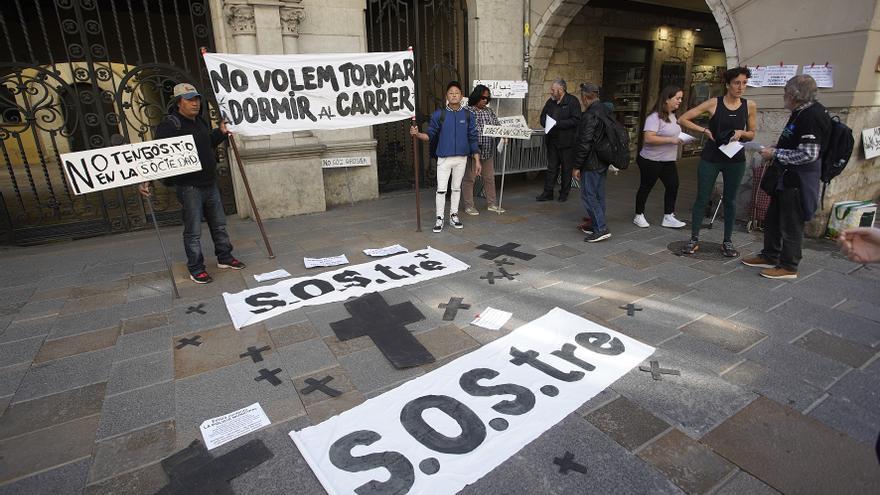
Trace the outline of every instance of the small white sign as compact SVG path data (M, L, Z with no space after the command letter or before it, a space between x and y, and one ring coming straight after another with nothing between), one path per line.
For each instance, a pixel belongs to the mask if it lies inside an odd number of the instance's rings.
M499 125L506 127L512 127L516 128L527 129L528 127L525 117L522 115L516 115L518 116L499 117L498 119Z
M492 98L525 98L528 92L528 85L527 81L521 80L474 80L474 86L482 84L489 88Z
M763 86L766 87L784 87L788 80L797 75L799 67L798 65L773 65L766 68L765 78Z
M336 256L321 258L310 258L304 257L304 263L306 268L320 267L335 266L349 263L346 256L344 254Z
M530 139L532 131L528 128L506 127L502 126L484 125L482 132L482 136L518 139Z
M491 330L499 330L512 317L512 313L488 307L478 315L470 324Z
M862 129L862 137L863 147L866 159L871 159L880 156L880 127Z
M262 282L275 279L290 277L292 275L284 269L280 269L275 271L259 274L253 274L254 277L257 282Z
M751 67L747 66L747 67L751 73L751 76L748 80L747 85L751 87L763 87L765 84L767 68L766 66L759 66Z
M382 248L370 249L363 249L364 254L374 257L381 257L395 254L399 253L408 252L408 249L398 244L393 245Z
M321 158L322 168L341 168L367 166L371 165L371 157L339 157L337 158Z
M832 88L834 84L833 81L833 67L827 65L819 66L810 65L812 66L803 66L803 74L812 76L816 82L818 88Z
M743 144L742 144L737 141L732 141L727 144L720 146L717 148L730 158L733 158L738 152L744 148Z
M269 425L272 424L258 402L228 414L207 420L201 423L200 429L207 449L211 450L228 442Z

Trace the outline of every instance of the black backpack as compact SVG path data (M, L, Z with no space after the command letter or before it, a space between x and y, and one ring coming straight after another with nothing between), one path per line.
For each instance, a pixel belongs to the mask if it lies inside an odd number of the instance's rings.
M822 196L822 209L824 209L824 199L825 191L829 182L841 173L847 165L854 149L855 142L852 129L845 124L841 122L839 116L831 116L831 126L828 138L827 144L822 151L821 164L822 168L821 173L821 182L823 183Z
M445 120L446 112L445 108L440 111L438 130L437 134L429 140L429 149L430 157L434 159L438 158L436 154L439 142L439 138L442 131L443 124ZM471 112L466 110L465 111L468 129L470 124Z
M630 152L629 148L630 142L629 135L626 128L618 122L608 113L599 111L597 115L603 125L603 130L602 135L596 142L595 148L598 157L601 162L614 165L618 170L624 170L628 168L630 161Z

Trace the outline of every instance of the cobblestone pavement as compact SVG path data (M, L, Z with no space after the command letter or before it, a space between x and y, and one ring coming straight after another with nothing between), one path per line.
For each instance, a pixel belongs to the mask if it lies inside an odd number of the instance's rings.
M659 227L663 186L658 185L649 201L649 229L630 224L636 172L609 179L608 207L612 239L589 245L574 227L582 215L576 189L567 203L535 203L540 181L508 180L503 215L490 214L478 199L479 217L463 215L464 229L430 233L433 193L423 192L423 233L414 232L413 194L402 194L323 213L266 221L277 258L267 260L253 222L230 220L235 255L249 264L242 272L211 270L215 283L199 287L187 280L178 227L164 228L182 298L174 301L154 233L149 231L37 247L4 249L0 273L0 494L154 493L169 482L159 462L197 439L200 422L259 401L273 425L211 451L216 458L258 437L275 456L229 482L236 493L324 493L287 433L320 422L495 339L557 306L658 347L651 359L682 373L658 381L636 368L465 491L469 493L867 493L880 486L880 468L873 450L880 424L880 267L862 267L844 260L829 241L808 241L797 281L769 281L736 260L721 259L710 252L694 257L677 257L667 246L686 239L688 233ZM427 318L408 327L439 362L402 371L391 367L367 337L339 342L328 324L349 317L341 302L300 309L235 332L220 294L257 286L251 275L284 268L296 276L321 270L304 270L302 258L346 254L353 265L369 261L361 250L396 243L415 250L431 245L471 265L467 271L381 294L392 304L410 300ZM515 242L536 258L516 261L517 279L489 284L480 278L492 265L475 246ZM467 324L486 305L513 312L514 317L497 333ZM331 374L343 394L335 398L300 395L303 379ZM569 450L588 472L561 474L551 460ZM459 296L472 305L449 323L437 304ZM733 238L744 255L760 250L761 234L738 231ZM253 381L259 368L283 368L279 387ZM259 364L238 356L249 347L269 347ZM693 193L685 188L679 200L680 218L688 217ZM703 232L704 241L720 242L720 221ZM203 346L179 346L178 341L198 335ZM630 302L643 309L630 316L620 307Z

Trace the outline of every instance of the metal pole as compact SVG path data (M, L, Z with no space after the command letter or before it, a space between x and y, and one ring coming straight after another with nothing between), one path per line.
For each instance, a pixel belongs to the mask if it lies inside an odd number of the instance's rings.
M275 257L267 236L257 208L255 204L249 184L233 134L229 134L228 137L230 143L244 184L247 196L256 222L258 226L266 247L269 259L274 259Z
M159 241L164 261L166 265L172 286L174 297L179 299L180 295L175 281L173 271L165 249L164 242L161 236L159 228L152 205L151 197L145 197L150 215Z
M415 195L416 199L417 227L416 232L421 232L421 223L420 194L419 176L420 170L420 159L418 151L418 146L417 139L414 135L412 139L413 144L414 162ZM415 117L412 117L412 125L416 126L416 121Z
M506 167L507 155L509 150L508 149L512 142L510 139L504 146L504 151L501 153L502 157L502 177L501 181L499 197L498 206L499 210L498 214L501 214L500 209L501 211L502 206L504 186Z

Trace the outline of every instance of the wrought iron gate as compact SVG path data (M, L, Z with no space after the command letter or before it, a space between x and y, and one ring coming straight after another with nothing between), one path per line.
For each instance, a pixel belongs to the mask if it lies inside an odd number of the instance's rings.
M427 121L431 113L445 101L445 85L452 80L457 80L466 88L470 87L467 71L467 10L465 0L368 0L366 21L369 51L397 51L413 47L416 61L416 111L419 124ZM409 120L373 126L375 136L378 142L377 151L379 187L381 192L414 187L412 139L409 134ZM430 187L436 179L435 171L423 165L428 162L428 146L420 146L422 168L420 178L422 187Z
M199 88L209 87L198 47L214 48L208 0L4 0L0 6L0 199L0 242L27 244L148 228L144 207L134 186L74 196L63 176L60 154L152 139L154 129L167 109L174 84L187 81ZM167 224L180 222L179 206L173 192L158 184L154 204L159 222ZM225 208L230 214L235 208L224 150L219 150L218 175ZM211 120L216 120L216 107L204 97Z

